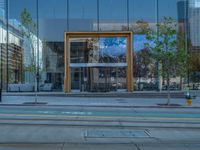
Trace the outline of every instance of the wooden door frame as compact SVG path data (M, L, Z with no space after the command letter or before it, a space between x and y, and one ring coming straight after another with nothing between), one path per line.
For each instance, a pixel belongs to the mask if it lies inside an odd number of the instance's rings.
M132 92L133 90L133 58L132 39L132 32L130 31L124 31L120 32L65 32L64 35L64 74L64 92L67 93L71 92L71 77L70 58L70 44L69 42L70 38L88 38L92 37L96 38L105 37L126 37L127 39L127 49L126 58L128 67L127 68L127 88L128 92Z

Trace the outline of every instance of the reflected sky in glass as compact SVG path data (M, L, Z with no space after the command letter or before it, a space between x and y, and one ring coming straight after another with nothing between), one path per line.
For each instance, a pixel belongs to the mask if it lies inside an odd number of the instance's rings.
M143 44L147 43L152 47L156 46L155 45L155 43L146 39L146 35L140 35L142 34L138 35L140 34L136 35L133 35L133 41L134 51L136 51L136 52L141 50L144 49L145 49L145 45ZM175 40L176 40L177 36L176 35L172 36L172 37L170 41ZM164 39L162 38L158 38L162 41Z
M152 47L153 43L154 42L150 42L147 40L145 35L134 35L133 38L133 43L134 51L139 51L145 48L144 42L145 43L149 43Z
M100 38L99 41L100 54L103 55L109 56L111 57L124 56L126 55L127 47L127 39L124 37L118 37L114 38Z

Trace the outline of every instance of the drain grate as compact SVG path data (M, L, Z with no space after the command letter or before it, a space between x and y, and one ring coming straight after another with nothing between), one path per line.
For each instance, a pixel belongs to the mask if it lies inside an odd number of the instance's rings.
M85 133L85 137L88 138L146 138L150 137L150 135L147 131L143 130L132 130L116 129L87 129Z

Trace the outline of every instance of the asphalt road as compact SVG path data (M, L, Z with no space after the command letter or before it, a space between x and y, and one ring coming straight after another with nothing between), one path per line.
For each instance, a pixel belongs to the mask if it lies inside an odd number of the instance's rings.
M199 150L200 144L184 144L186 145L178 144L149 144L151 145L145 144L138 144L140 145L134 144L89 144L91 145L83 144L42 144L44 145L38 144L15 144L11 145L0 145L0 150L42 150L103 150L146 150L188 150Z
M0 150L21 150L25 149L32 150L63 150L67 149L74 150L103 150L123 150L174 150L199 150L200 142L200 110L196 108L137 108L133 107L127 108L105 107L61 106L57 107L53 106L0 106Z
M91 118L111 118L109 119L116 118L141 118L152 119L150 118L158 119L162 119L183 120L187 121L188 120L200 121L200 109L190 108L145 108L136 108L132 107L128 108L104 107L91 107L83 106L85 107L76 106L72 107L72 106L57 107L49 106L1 106L0 109L0 116L31 116L62 117L66 117L64 118L73 117L77 117L82 118L86 117Z

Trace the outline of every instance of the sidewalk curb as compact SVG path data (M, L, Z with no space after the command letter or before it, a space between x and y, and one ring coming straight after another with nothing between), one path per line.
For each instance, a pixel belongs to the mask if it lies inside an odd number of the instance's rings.
M154 91L148 92L149 91L143 92L136 91L134 92L128 92L110 93L67 93L59 92L53 93L49 92L38 92L37 95L43 97L49 97L47 96L55 97L68 97L79 98L83 97L87 98L91 98L95 97L100 98L167 98L167 93L166 91L158 92ZM30 92L28 93L12 92L6 92L1 95L3 96L35 96L35 93ZM185 95L183 91L173 91L175 92L171 92L171 98L185 98Z
M23 107L28 106L37 106L52 107L106 107L110 108L108 107L123 108L164 108L162 109L167 108L175 109L173 108L188 109L200 109L200 107L190 106L160 106L154 105L146 106L142 106L138 105L134 106L135 105L130 106L122 105L123 106L117 105L81 105L83 104L79 105L81 104L75 105L77 104L73 105L68 105L64 104L64 105L44 104L0 104L0 106L25 106Z

